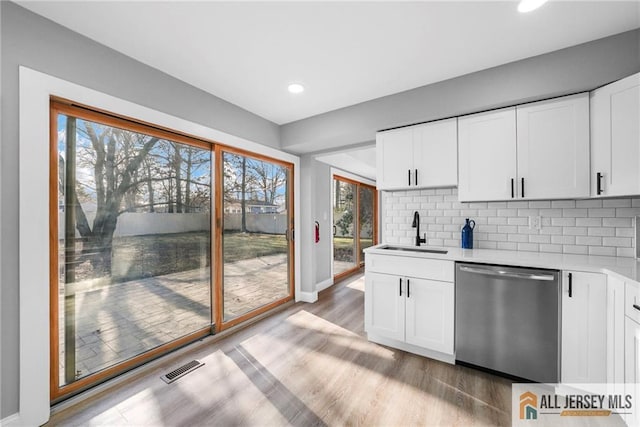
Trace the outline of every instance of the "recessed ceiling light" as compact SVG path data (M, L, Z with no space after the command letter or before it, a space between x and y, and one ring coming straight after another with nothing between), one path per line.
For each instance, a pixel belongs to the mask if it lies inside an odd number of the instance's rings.
M540 7L545 3L548 1L546 0L521 0L518 6L518 11L522 13L524 13L532 11Z
M304 90L304 86L298 83L291 83L293 84L289 84L288 89L289 92L294 94L298 94L303 92Z

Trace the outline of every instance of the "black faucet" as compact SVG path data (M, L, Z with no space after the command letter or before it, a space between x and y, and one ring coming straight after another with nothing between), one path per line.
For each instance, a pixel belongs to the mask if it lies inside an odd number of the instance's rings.
M421 243L426 243L426 232L424 238L420 238L420 217L418 211L415 211L414 214L412 226L413 227L417 229L416 236L416 246L418 246L419 247Z

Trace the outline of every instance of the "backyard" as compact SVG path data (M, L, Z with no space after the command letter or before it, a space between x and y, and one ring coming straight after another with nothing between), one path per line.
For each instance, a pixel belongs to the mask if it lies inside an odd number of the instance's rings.
M64 281L60 282L60 299L75 306L75 322L65 327L64 310L60 310L59 324L60 352L60 383L65 384L65 333L73 331L76 349L73 363L75 378L83 377L212 324L209 232L193 232L187 233L135 236L114 238L112 258L113 277L92 278L90 262L86 261L76 267L76 281L65 290ZM285 236L251 233L225 232L223 246L225 254L224 278L223 318L227 321L256 308L287 296L289 291L288 283L287 242Z
M117 283L201 268L210 265L210 250L209 231L179 233L113 237L112 272L109 283ZM223 244L224 263L233 263L238 261L286 253L288 243L284 235L277 235L257 233L225 232ZM89 261L83 261L76 266L76 282L94 278ZM64 242L60 242L60 264L64 263ZM82 242L78 241L76 249L79 254L82 249Z

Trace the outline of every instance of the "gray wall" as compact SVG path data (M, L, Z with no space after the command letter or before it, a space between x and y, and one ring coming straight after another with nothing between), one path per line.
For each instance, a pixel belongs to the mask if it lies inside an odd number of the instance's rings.
M319 162L309 155L301 156L301 168L302 172L301 179L301 226L304 233L296 233L298 237L298 242L301 246L302 259L300 260L301 272L301 291L309 293L316 291L316 284L331 278L331 265L332 261L331 244L332 236L331 213L332 206L331 193L331 169L329 165ZM315 242L314 221L319 221L321 233L319 243Z
M640 29L598 40L474 73L326 113L281 126L281 145L284 150L296 153L310 153L374 140L376 131L384 129L470 113L504 106L589 90L640 71Z
M314 221L319 221L321 234L320 241L316 244L314 257L315 267L315 284L331 279L331 265L333 261L333 255L331 250L332 232L331 214L332 208L332 182L331 167L324 163L314 160L313 163L314 167L313 180L315 184L314 198L315 202L314 211L315 216Z
M0 419L18 411L18 401L18 223L18 65L24 65L39 71L161 111L260 143L279 148L279 127L275 124L86 38L7 1L1 1L1 66L2 118L0 164L1 241L0 280L0 323L2 327L0 346L1 369L0 374Z

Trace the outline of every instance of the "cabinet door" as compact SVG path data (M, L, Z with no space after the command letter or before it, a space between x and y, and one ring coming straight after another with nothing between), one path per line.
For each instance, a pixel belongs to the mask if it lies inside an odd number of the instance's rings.
M610 275L607 279L607 378L607 383L624 383L624 330L625 308L625 282Z
M625 374L625 391L629 394L640 396L640 324L630 318L625 316L625 366L624 370ZM634 426L640 425L640 412L636 408L633 413L628 415L625 419L627 425Z
M561 377L563 383L605 383L607 379L607 343L606 328L607 322L606 309L607 303L606 276L594 273L572 272L563 272L562 323L562 348Z
M444 187L457 186L457 167L458 161L457 138L457 118L428 123L414 127L414 149L413 156L414 162L413 173L418 175L414 180L418 187Z
M405 279L398 276L367 272L365 276L365 328L367 333L397 340L404 341L405 335Z
M459 169L459 201L469 201L506 200L512 198L512 183L516 178L516 126L515 107L462 117L458 119Z
M591 142L592 156L591 160L592 170L591 180L592 196L620 196L640 194L640 73L595 90L591 97ZM597 176L598 172L602 175L601 182L601 194L597 194Z
M590 174L589 161L589 94L580 94L548 101L544 101L517 107L517 161L519 198L536 199L588 197L590 192L589 178Z
M413 166L413 129L409 127L400 129L378 133L376 137L376 155L377 171L380 176L377 176L377 189L399 189L412 187L416 187Z
M407 278L406 311L406 342L414 345L448 354L453 354L454 346L454 284L450 282L443 282L412 278Z

